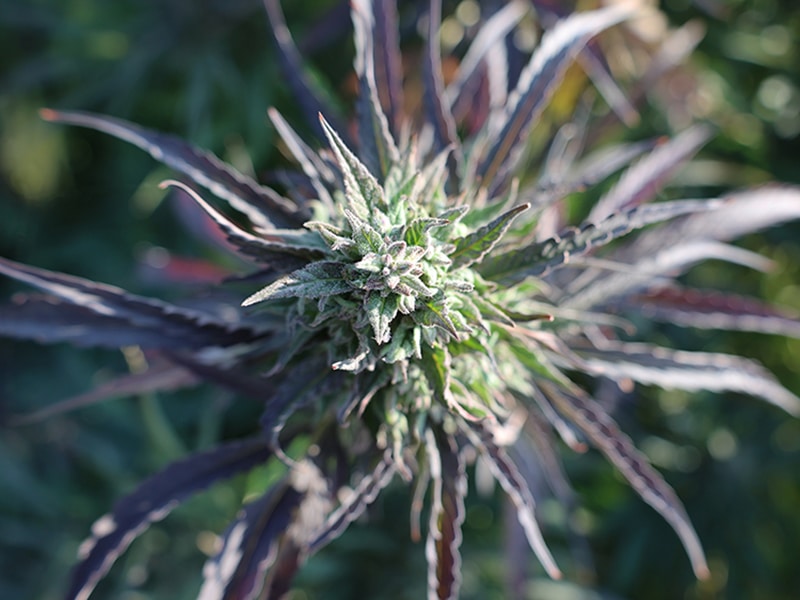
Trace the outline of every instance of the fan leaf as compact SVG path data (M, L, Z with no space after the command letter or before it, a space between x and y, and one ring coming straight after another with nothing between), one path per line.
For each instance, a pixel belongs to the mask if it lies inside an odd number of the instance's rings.
M164 470L148 479L133 492L118 502L111 513L100 518L92 528L93 536L83 543L79 551L81 561L74 570L66 597L70 600L86 600L94 587L128 545L152 523L161 519L189 497L205 489L220 480L225 479L264 463L273 455L264 439L253 439L228 444L174 462Z
M547 104L561 81L570 62L591 37L627 18L630 14L630 9L618 6L590 12L574 14L560 22L547 32L521 75L515 91L509 98L501 129L478 170L483 186L489 188L500 174L509 159L514 160L526 135Z
M652 467L644 456L633 445L629 437L622 433L615 422L599 404L584 395L576 388L570 392L556 389L547 382L541 381L540 387L558 410L568 417L611 462L620 472L644 501L651 505L673 528L681 540L698 578L707 579L710 574L701 544L684 508L674 491Z
M508 283L516 283L529 276L543 276L552 270L568 263L572 258L579 257L620 237L649 225L688 214L708 211L720 208L724 204L719 200L681 200L642 206L612 215L599 223L586 222L578 229L569 230L560 236L503 254L491 256L479 266L479 270L484 277Z
M273 190L259 184L208 152L197 148L177 137L153 131L120 119L84 112L43 109L40 113L45 120L90 128L113 136L134 145L150 154L154 159L185 175L231 205L235 209L247 216L254 226L269 230L279 227L297 227L305 220L296 206Z
M432 483L432 503L426 547L426 555L428 562L428 597L432 600L452 600L458 597L461 580L461 558L459 549L462 539L461 527L465 516L464 501L467 491L467 485L464 462L459 453L454 438L437 428L427 430L426 447Z

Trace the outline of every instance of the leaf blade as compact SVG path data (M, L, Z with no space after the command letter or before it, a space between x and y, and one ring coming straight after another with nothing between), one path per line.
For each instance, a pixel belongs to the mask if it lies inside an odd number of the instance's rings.
M305 220L294 204L271 189L261 185L249 177L239 172L209 152L199 149L177 137L153 131L120 119L86 112L43 109L40 113L45 120L89 128L102 132L132 144L150 154L154 159L183 174L227 202L235 209L246 215L255 226L268 230L278 227L297 227Z
M70 600L85 600L116 559L138 535L152 523L163 518L174 508L190 496L205 489L217 481L250 469L266 461L273 455L265 440L256 438L244 441L234 442L177 461L139 485L136 490L119 501L111 512L98 520L93 527L93 536L83 543L80 550L81 560L73 571L66 597Z

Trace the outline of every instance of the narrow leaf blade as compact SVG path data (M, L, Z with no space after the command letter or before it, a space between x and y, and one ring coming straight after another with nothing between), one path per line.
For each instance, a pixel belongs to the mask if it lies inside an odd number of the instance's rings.
M517 282L529 276L543 276L552 270L568 263L572 258L584 255L591 251L633 231L652 224L693 213L709 211L720 208L723 204L720 200L681 200L642 206L612 215L599 223L586 222L578 229L569 230L565 234L501 255L491 257L483 262L479 268L481 274L496 281Z
M710 575L703 550L697 535L682 504L673 490L620 429L614 421L598 404L575 389L571 392L556 389L546 382L540 382L541 388L559 411L566 415L617 468L643 500L652 506L673 528L681 540L698 579L707 579Z
M501 131L477 171L485 187L491 187L509 159L514 160L520 144L533 123L538 118L560 82L572 58L581 50L591 37L629 17L630 9L617 6L590 12L575 14L561 21L548 31L521 75L516 90L510 98Z
M133 540L153 522L163 519L167 514L190 496L207 488L221 479L226 479L263 463L271 457L272 453L265 440L261 438L227 444L172 463L169 467L145 481L135 491L119 501L111 512L98 520L93 527L93 535L79 548L80 562L74 570L66 597L70 600L86 600L98 581Z
M455 439L437 428L427 431L427 450L433 490L433 495L428 534L426 542L426 555L428 562L428 595L431 600L452 600L458 597L461 580L461 563L460 546L462 539L461 527L465 517L464 499L467 492L467 484L464 462L457 449Z
M255 226L265 229L300 226L304 219L296 206L273 190L262 185L231 167L212 154L197 148L175 136L159 133L120 119L83 112L59 111L44 108L41 112L43 118L49 121L80 126L103 132L130 143L149 153L154 159L185 175L195 182L229 203L232 207L246 215Z
M757 362L738 356L717 353L678 351L646 344L609 342L605 347L579 351L582 361L581 367L589 372L616 380L628 378L643 384L657 385L666 389L681 389L689 391L733 391L759 397L781 408L792 415L800 416L800 399L782 386L772 375Z
M248 306L264 301L291 297L304 298L316 298L344 293L352 290L351 286L343 279L343 267L341 263L330 261L317 261L278 280L248 297L242 302L242 306Z

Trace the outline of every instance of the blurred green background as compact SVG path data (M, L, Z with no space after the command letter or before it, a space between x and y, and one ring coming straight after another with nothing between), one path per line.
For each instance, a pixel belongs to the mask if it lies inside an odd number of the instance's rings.
M196 259L219 259L212 249L181 230L181 218L155 185L169 173L139 151L101 134L41 122L36 113L42 106L100 111L180 135L257 175L284 164L264 111L273 104L295 123L294 103L282 85L260 3L255 0L5 0L0 6L0 255L164 297L171 293L144 267L163 254L160 248ZM679 492L707 549L714 578L695 583L677 539L666 524L629 490L597 454L563 456L581 503L572 526L587 536L592 558L570 558L562 508L552 502L542 504L546 535L574 583L549 582L529 555L527 598L558 599L631 598L699 598L795 599L800 587L800 422L749 398L642 391L616 417ZM174 457L254 429L258 412L215 390L197 389L171 395L116 400L26 426L2 425L0 432L0 598L59 599L80 541L115 499ZM673 26L695 19L708 30L684 75L661 96L652 97L630 138L665 133L681 121L678 109L690 86L695 103L688 112L716 124L719 134L682 177L707 193L775 180L800 184L800 16L792 0L668 0L661 5ZM361 523L309 563L299 577L296 598L421 598L425 589L424 547L409 540L408 495L400 485L375 506L369 525ZM238 480L197 498L156 526L131 547L92 597L133 600L194 598L205 550L235 511L246 480ZM89 389L132 366L121 353L0 340L0 415L5 419ZM687 278L694 284L760 295L800 313L800 225L789 225L746 238L742 243L775 259L776 269L765 276L713 264L694 269ZM346 107L352 92L348 66L352 56L345 2L304 0L285 4L287 18L322 85ZM502 496L472 494L467 506L464 599L506 598L508 571ZM680 347L735 352L763 361L793 391L800 392L800 342L771 336L707 333L655 326L647 335ZM0 279L0 296L5 299L24 288Z

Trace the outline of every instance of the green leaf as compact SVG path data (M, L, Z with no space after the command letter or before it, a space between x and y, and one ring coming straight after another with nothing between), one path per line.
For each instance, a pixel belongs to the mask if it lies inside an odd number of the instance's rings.
M388 208L386 204L381 186L365 165L347 147L338 135L320 114L320 120L343 175L348 206L360 219L370 220L375 211L385 213Z
M375 341L379 344L389 343L391 337L391 333L390 326L398 311L398 298L396 294L390 294L386 296L382 296L377 293L373 293L367 298L366 307L368 318L373 330Z
M714 199L710 200L680 200L641 206L630 210L614 214L597 224L589 222L583 224L580 228L569 230L561 235L497 256L488 257L477 270L486 278L507 283L516 283L529 276L543 276L552 270L568 263L572 257L585 255L595 248L600 247L630 232L646 226L692 213L704 212L717 209L724 205L724 201Z
M456 249L450 256L454 268L467 267L481 260L496 244L509 228L514 218L529 208L531 204L527 203L515 207L504 213L491 222L468 235L455 240Z
M449 387L449 383L451 357L447 349L443 347L434 348L427 345L423 347L422 359L420 363L429 385L430 390L434 399L445 405L451 405Z
M426 303L423 308L412 313L414 320L421 325L428 326L435 326L449 333L454 339L458 340L459 338L455 325L449 316L447 306L440 302L431 301Z
M355 213L345 208L344 213L350 225L352 234L352 238L362 256L371 253L383 254L386 250L386 245L381 234L364 219L360 217Z
M345 293L353 289L343 278L343 265L337 262L329 261L319 261L309 265L277 280L244 300L241 306L249 306L267 300L293 297L302 298L317 298Z
M427 246L429 241L429 231L434 228L447 226L451 223L446 219L426 217L422 217L413 220L407 227L404 234L405 241L410 245L423 246Z
M353 258L359 256L355 242L351 239L345 236L345 232L339 228L327 223L316 221L310 221L303 225L310 230L317 232L327 245L335 252L341 252Z

